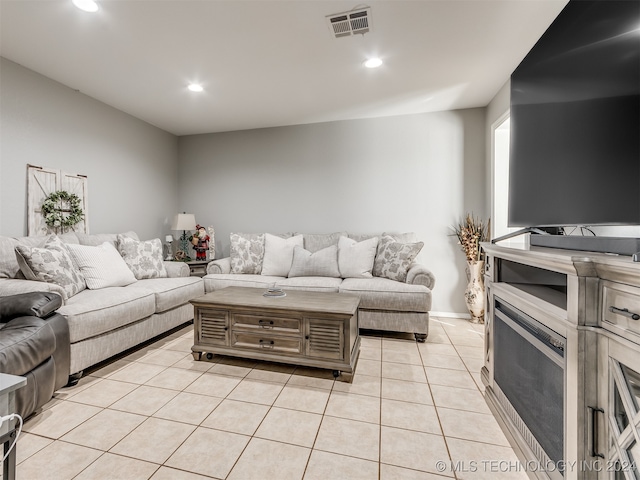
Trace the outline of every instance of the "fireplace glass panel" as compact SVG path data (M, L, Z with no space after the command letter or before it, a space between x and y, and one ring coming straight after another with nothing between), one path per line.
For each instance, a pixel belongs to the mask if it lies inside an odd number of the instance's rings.
M532 318L496 297L494 313L494 379L498 386L548 457L557 464L564 459L564 352L565 339Z

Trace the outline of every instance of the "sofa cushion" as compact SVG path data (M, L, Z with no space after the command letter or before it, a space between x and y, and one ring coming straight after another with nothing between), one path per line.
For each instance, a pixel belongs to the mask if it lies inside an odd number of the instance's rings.
M276 282L275 286L281 288L286 291L287 290L320 291L318 292L338 292L342 282L342 278L305 276L303 277L294 277L280 280Z
M6 236L0 236L0 278L15 278L20 270L15 253L15 247L19 244L17 239Z
M337 245L333 245L324 248L313 253L299 246L294 246L292 264L288 276L291 277L314 276L321 277L340 277L340 272L338 266L338 249Z
M260 274L261 272L264 254L264 234L230 233L230 246L231 272L239 274Z
M119 287L108 287L98 290L84 290L77 295L69 299L65 305L58 309L58 312L66 317L69 325L71 343L73 343L108 332L150 316L155 312L156 302L154 293L150 290L141 288Z
M15 252L15 248L18 244L33 247L42 247L49 237L49 235L35 235L37 236L19 237L15 238L6 236L0 236L0 278L24 278L20 271ZM79 243L77 235L73 232L68 232L58 236L64 244L75 244Z
M126 288L142 288L155 294L155 313L159 313L167 311L184 304L196 297L204 294L204 288L202 279L198 277L178 277L174 278L164 278L144 279L138 281Z
M41 318L46 318L62 305L62 299L60 295L49 292L26 292L21 294L0 296L0 323L5 323L14 318L25 316L33 316Z
M98 246L107 241L111 243L115 246L117 245L117 238L118 234L87 234L78 232L76 233L79 243L82 245ZM134 231L129 231L121 234L139 241L138 235Z
M158 238L147 241L140 241L127 236L118 234L117 237L117 249L129 268L133 273L136 279L163 278L168 276L164 266L163 249L161 241Z
M342 236L346 236L348 232L337 232L329 234L303 234L303 243L304 249L314 253L318 251L333 245L337 245L340 237Z
M405 232L401 233L395 232L383 232L381 236L391 236L396 242L405 243L414 243L418 242L417 236L415 232Z
M271 276L287 276L290 270L293 258L293 252L295 245L303 247L303 237L301 234L285 239L278 236L267 233L265 235L265 250L261 274Z
M378 236L365 240L359 242L344 236L338 241L338 263L340 274L343 278L371 278L373 266L376 254L378 242Z
M423 285L413 285L378 277L366 279L345 278L339 288L340 293L358 294L361 298L360 309L419 312L428 312L431 305L431 291Z
M84 277L88 289L97 289L109 287L124 286L136 282L136 278L116 249L110 242L105 242L100 246L75 245L71 244L67 246L75 263Z
M231 286L236 286L260 288L266 288L273 287L277 281L284 279L280 276L272 276L253 274L210 274L203 277L205 288L205 292L209 292Z
M74 264L67 248L57 236L52 235L45 242L42 248L25 246L20 244L16 246L16 257L21 271L27 279L31 280L57 284L63 288L65 299L72 297L86 288L85 280Z
M13 319L7 323L0 323L0 372L16 375L23 375L32 370L52 355L56 347L56 340L53 330L46 320L30 316L24 316Z
M424 242L410 243L403 243L396 241L391 235L384 235L379 243L373 269L373 276L382 277L401 282L406 282L407 273L412 263L424 245Z

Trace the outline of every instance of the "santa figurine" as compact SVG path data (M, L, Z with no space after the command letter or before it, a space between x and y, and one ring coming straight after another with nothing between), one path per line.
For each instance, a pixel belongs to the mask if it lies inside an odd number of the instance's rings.
M209 242L210 238L206 231L205 227L198 224L196 227L196 231L193 236L192 239L193 248L196 252L196 261L206 261L207 251L209 248Z

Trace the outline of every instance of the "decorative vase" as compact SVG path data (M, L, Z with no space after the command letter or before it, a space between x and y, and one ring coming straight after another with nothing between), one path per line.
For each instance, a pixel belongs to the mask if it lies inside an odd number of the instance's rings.
M483 279L484 265L484 261L468 261L466 271L468 283L465 293L465 298L471 317L471 323L484 323L485 301L485 292Z

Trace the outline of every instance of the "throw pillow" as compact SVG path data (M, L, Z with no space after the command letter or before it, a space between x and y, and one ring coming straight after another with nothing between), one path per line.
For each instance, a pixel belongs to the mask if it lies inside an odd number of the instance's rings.
M340 272L338 266L338 248L335 244L313 253L299 246L294 246L292 264L288 276L291 277L315 276L326 277L332 277L336 278L340 277Z
M267 233L265 235L265 248L261 274L266 275L287 277L291 268L293 257L293 251L295 246L303 247L303 234L284 239L278 236Z
M120 254L137 280L168 277L163 261L163 251L160 239L155 239L147 241L139 241L125 235L117 234L117 247Z
M111 242L108 241L98 246L72 245L67 246L75 263L79 268L86 281L87 288L92 289L98 289L109 287L125 286L130 284L136 282L135 276Z
M379 242L372 275L402 282L406 281L407 274L409 267L424 245L424 242L410 243L402 243L395 241L390 235L385 235Z
M42 247L32 247L21 245L15 246L16 258L23 274L29 280L39 281L56 284L63 288L65 301L86 288L85 280L75 266L67 248L57 236L51 235L46 241Z
M339 240L338 245L338 264L340 273L342 278L371 278L375 258L378 244L378 237L374 237L360 242L342 235Z
M230 233L230 243L231 273L242 274L261 274L264 253L265 238L264 234L256 234Z

